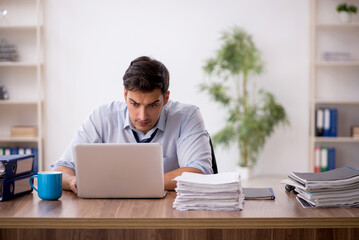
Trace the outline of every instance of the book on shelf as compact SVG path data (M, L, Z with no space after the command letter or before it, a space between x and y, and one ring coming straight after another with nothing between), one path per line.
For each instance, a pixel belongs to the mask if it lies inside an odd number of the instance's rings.
M332 108L331 110L330 108L330 127L329 136L332 137L337 137L337 128L338 114L338 110L336 108Z
M298 193L296 198L303 207L359 207L359 170L356 169L349 166L338 168L329 171L317 173L312 173L306 172L302 173L298 172L292 172L287 180L283 180L282 183L288 184L294 187L294 191Z
M335 169L335 148L331 148L323 147L316 146L315 148L314 155L315 155L314 162L314 172L324 172L330 170Z
M359 138L359 126L351 126L351 136L354 138Z
M314 166L314 172L321 172L321 148L319 147L315 147L315 151L314 152L315 156L314 161L315 161Z
M7 100L9 99L9 95L6 87L2 85L0 87L0 100Z
M317 110L316 108L315 132L316 136L323 137L337 137L337 130L338 112L336 108L318 108Z
M326 108L322 111L324 111L323 118L323 137L328 137L330 133L331 118L330 117L330 109L328 108Z
M337 62L347 62L351 60L350 53L348 52L327 52L327 51L322 54L322 56L324 61Z
M1 40L0 45L0 61L18 61L19 59L19 58L16 46L13 44L6 43L8 42L4 40Z
M323 113L324 115L323 109L320 108L316 110L316 136L323 136L323 117L324 119Z
M37 137L38 135L38 128L35 126L12 126L11 129L11 137Z
M324 172L328 170L328 149L326 148L321 148L320 161L321 166L320 164L321 173L322 172Z
M328 149L327 162L327 170L332 170L336 168L336 156L335 158L336 153L335 148L326 148Z

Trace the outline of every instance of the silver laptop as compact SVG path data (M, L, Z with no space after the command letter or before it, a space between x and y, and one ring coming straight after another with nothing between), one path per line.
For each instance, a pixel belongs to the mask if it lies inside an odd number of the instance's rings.
M74 147L76 172L78 197L85 198L161 198L165 196L162 151L162 146L157 143L144 143L110 144L96 143L94 144L79 144Z

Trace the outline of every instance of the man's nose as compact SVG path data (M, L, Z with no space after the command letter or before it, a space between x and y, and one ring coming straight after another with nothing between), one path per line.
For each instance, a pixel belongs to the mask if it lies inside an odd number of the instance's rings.
M147 118L147 112L145 107L141 107L139 111L139 117L138 115L139 119L144 120Z

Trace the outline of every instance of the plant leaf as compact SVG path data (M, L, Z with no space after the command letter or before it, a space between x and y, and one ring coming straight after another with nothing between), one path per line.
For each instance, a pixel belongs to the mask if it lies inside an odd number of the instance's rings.
M230 103L231 99L231 97L227 95L227 91L226 87L223 84L219 83L202 83L200 86L200 90L208 92L211 98L216 102L218 102L225 106L226 106Z

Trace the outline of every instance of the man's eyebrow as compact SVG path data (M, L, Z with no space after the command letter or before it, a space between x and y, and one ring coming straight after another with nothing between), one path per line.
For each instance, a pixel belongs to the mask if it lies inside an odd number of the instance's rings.
M129 98L129 100L135 103L138 103L136 101L131 98Z
M156 103L161 101L158 99L153 102L148 104L149 105L155 104ZM131 98L129 98L129 100L137 104L138 104L136 101Z
M147 105L151 105L154 104L158 102L160 102L159 98L158 100L156 100L153 102Z

